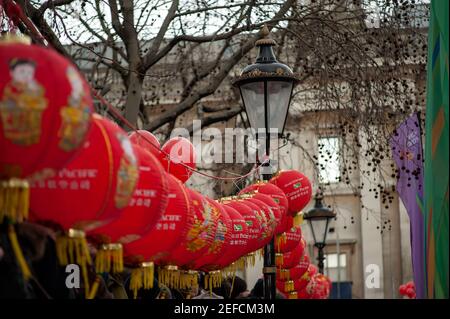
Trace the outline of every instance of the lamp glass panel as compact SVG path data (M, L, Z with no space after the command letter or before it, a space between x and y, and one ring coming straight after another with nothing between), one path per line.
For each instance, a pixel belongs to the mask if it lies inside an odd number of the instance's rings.
M269 116L269 128L272 132L276 132L281 133L283 130L289 106L290 98L292 90L293 82L291 81L268 81L268 94Z
M257 82L253 82L242 84L240 87L242 97L247 114L251 127L256 130L265 128L264 93L264 81L259 81Z
M325 238L327 229L328 219L326 218L316 218L312 219L309 219L311 229L313 233L314 239L316 244L324 244L325 242Z

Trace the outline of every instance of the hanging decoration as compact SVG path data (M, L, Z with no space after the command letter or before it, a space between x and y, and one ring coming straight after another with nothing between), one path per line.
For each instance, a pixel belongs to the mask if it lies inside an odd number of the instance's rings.
M285 228L285 222L288 215L289 204L286 196L280 188L273 184L261 181L255 183L248 186L239 192L240 195L245 194L256 192L270 196L278 205L280 216L276 230L276 234L282 233L290 228Z
M218 212L217 226L213 242L206 253L193 263L193 269L204 271L206 272L205 279L205 289L211 289L214 287L219 287L222 282L222 274L220 270L224 268L226 264L218 262L222 256L227 252L230 246L231 238L232 221L227 212L220 204L213 200L206 197L207 199Z
M229 248L216 262L227 267L233 263L233 267L228 270L232 273L235 273L239 269L245 269L245 259L238 259L246 254L248 247L248 241L249 233L247 225L245 220L241 214L231 206L227 205L219 204L224 208L231 220L231 231L230 233L231 239Z
M139 239L130 242L124 243L124 254L126 262L132 264L138 264L142 262L147 262L152 261L157 264L162 260L170 255L170 253L179 243L191 225L189 225L191 212L190 199L184 186L180 181L170 174L166 174L166 178L168 182L168 202L165 210L153 228Z
M235 198L225 198L222 202L225 206L229 206L233 208L239 212L245 220L248 230L249 235L247 247L245 251L246 257L246 264L253 266L255 265L256 250L262 247L262 241L263 239L261 235L262 229L262 225L259 213L255 213L252 208L245 204L243 199Z
M282 234L276 236L275 247L275 251L278 253L285 253L290 251L294 249L299 243L302 239L302 232L300 227L295 227L293 226L286 232Z
M167 175L164 171L159 161L153 155L137 145L133 145L133 150L139 163L139 177L137 185L132 197L128 205L121 214L120 217L105 225L94 229L86 233L91 241L97 244L96 265L96 269L98 273L109 272L120 272L123 270L122 257L122 244L131 242L140 238L152 229L165 211L168 203L168 188ZM111 259L116 262L111 263ZM110 269L112 264L114 269Z
M288 252L284 253L276 253L275 256L276 262L276 266L279 268L283 268L285 269L292 268L298 264L305 251L306 243L304 240L301 240L294 249Z
M328 277L319 273L315 273L311 278L307 285L302 289L297 291L297 299L328 299L331 291L331 282Z
M190 224L192 225L186 235L186 237L171 253L168 257L164 259L167 263L182 267L186 269L190 269L193 262L207 252L214 239L214 234L216 230L219 216L219 211L202 195L196 191L191 189L187 189L188 194L190 199L193 220Z
M183 183L187 181L192 174L192 169L196 169L196 158L195 149L191 142L187 139L182 137L174 137L165 143L162 147L162 151L165 155L162 159L162 163L166 171L170 173L183 182Z
M259 249L263 247L270 241L273 234L271 227L269 226L269 222L264 210L258 206L258 203L253 202L249 200L252 196L242 195L241 194L240 198L244 197L242 200L242 204L250 208L258 221L260 226L259 233L258 231L259 236L256 242L255 250L254 251Z
M150 280L149 277L153 278L153 270L155 264L159 265L158 276L158 280L162 283L174 287L179 285L179 273L178 268L174 265L167 265L165 260L177 246L186 236L187 231L191 228L193 220L190 199L186 189L180 181L170 174L165 173L168 183L168 202L165 210L153 228L139 239L123 244L124 254L124 262L133 269L134 274L134 285L135 289L149 287L141 280Z
M316 266L312 264L311 263L308 267L307 271L298 279L296 280L294 280L294 290L296 290L298 292L302 291L307 285L311 279L317 272L318 271Z
M289 213L294 215L302 210L309 202L311 198L312 194L312 187L310 182L308 178L301 173L295 170L282 170L275 174L273 178L269 182L279 187L285 194L288 200L289 204Z
M0 38L0 110L0 180L0 223L6 218L13 223L27 218L29 201L29 183L43 180L49 177L54 177L60 169L70 161L84 141L90 128L92 110L92 101L89 91L89 86L73 64L53 50L30 44L25 37L11 35Z
M85 237L85 233L107 224L120 216L121 211L128 205L138 179L138 162L126 133L114 123L98 115L94 115L92 128L86 141L73 160L64 168L57 172L56 176L51 178L31 184L30 207L30 221L39 222L57 231L57 238L56 243L59 261L63 265L70 263L79 263L84 270L91 261ZM108 250L107 255L115 255L114 260L119 261L121 254L116 245Z
M305 253L301 258L299 263L295 266L291 268L286 269L284 268L277 268L277 280L284 281L292 280L296 280L300 278L307 270L309 266L310 262L309 256Z
M137 130L130 133L129 138L132 143L138 145L147 151L151 153L161 162L164 156L161 150L161 146L159 140L151 132L144 130Z

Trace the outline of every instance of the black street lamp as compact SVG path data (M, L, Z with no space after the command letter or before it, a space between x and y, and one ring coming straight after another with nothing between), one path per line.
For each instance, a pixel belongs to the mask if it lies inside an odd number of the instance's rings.
M323 274L324 272L324 257L323 250L326 245L326 237L328 232L328 228L330 220L336 217L336 214L325 206L324 207L322 201L323 197L320 193L315 196L315 204L313 208L304 214L304 219L308 221L311 229L314 241L314 245L318 248L318 264L319 272Z
M265 136L265 146L266 156L270 157L270 141L271 135L277 132L277 137L282 135L286 121L294 85L298 82L298 78L288 66L277 61L272 48L276 43L274 40L269 38L269 29L265 25L261 31L262 39L256 41L255 45L261 49L255 63L245 67L240 76L233 80L233 84L239 88L241 96L248 119L251 126L257 133L264 132ZM264 253L264 299L275 299L276 291L276 274L274 240L272 237L271 242L265 246ZM263 180L270 180L273 172L262 174ZM270 169L270 163L266 160L263 165L265 169Z

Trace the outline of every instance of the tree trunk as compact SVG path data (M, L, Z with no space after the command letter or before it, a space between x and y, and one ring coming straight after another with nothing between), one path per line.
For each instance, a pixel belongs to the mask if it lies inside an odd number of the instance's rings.
M126 119L135 126L137 126L137 122L138 118L140 102L141 102L142 94L143 79L139 77L136 73L130 71L129 79L128 83L129 83L128 87L127 98L126 98L124 114ZM132 129L128 127L124 127L128 131Z

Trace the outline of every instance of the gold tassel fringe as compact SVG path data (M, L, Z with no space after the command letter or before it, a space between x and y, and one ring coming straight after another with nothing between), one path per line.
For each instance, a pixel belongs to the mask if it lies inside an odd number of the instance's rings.
M290 273L289 269L280 269L280 280L287 281L285 280L290 280Z
M281 234L276 236L276 243L277 247L276 245L278 252L280 249L282 244L286 244L287 240L287 237L285 232L284 232Z
M290 280L289 280L285 282L285 291L287 292L291 292L295 290L294 283L294 281Z
M23 255L23 253L17 238L17 235L15 231L14 225L9 225L8 228L8 236L14 253L17 261L22 273L24 280L27 281L31 278L32 275L27 263Z
M281 267L283 264L283 254L281 253L276 253L275 256L275 260L276 266Z
M181 270L180 273L180 289L187 289L193 287L198 287L199 283L198 282L198 273L197 271L189 270Z
M121 244L117 243L112 243L108 244L103 244L98 248L95 260L95 268L97 273L107 273L111 272L114 273L118 273L123 272L123 249Z
M139 265L139 267L133 269L131 273L130 288L133 292L133 296L136 300L138 291L142 288L145 289L149 289L153 288L154 276L154 266L153 262L144 262Z
M94 299L97 293L99 286L100 282L100 278L97 274L97 276L92 286L92 288L89 294L86 299Z
M159 267L158 272L158 282L170 288L173 288L178 289L180 286L180 275L181 273L177 266L171 265L165 265L167 266Z
M301 226L303 223L303 214L304 216L303 212L300 212L296 214L293 219L293 225L296 227Z
M298 295L296 291L292 292L290 292L288 296L288 299L298 299Z
M0 224L6 219L14 223L21 222L28 217L29 205L29 197L30 191L28 181L19 179L14 178L4 181L0 181Z
M56 250L58 259L60 264L64 266L70 264L75 263L81 266L82 271L83 279L85 287L85 296L87 297L89 294L89 281L87 267L92 264L92 262L84 232L79 230L73 229L69 229L67 234L58 236L56 240Z
M205 275L204 282L205 291L209 289L211 295L212 293L212 289L220 287L222 284L222 274L221 270L217 270L215 271L211 271Z
M257 253L260 259L263 259L264 257L264 252L263 248L262 248L258 250Z
M246 266L249 267L249 266L254 267L256 263L256 252L252 252L250 253L245 256L246 262Z

